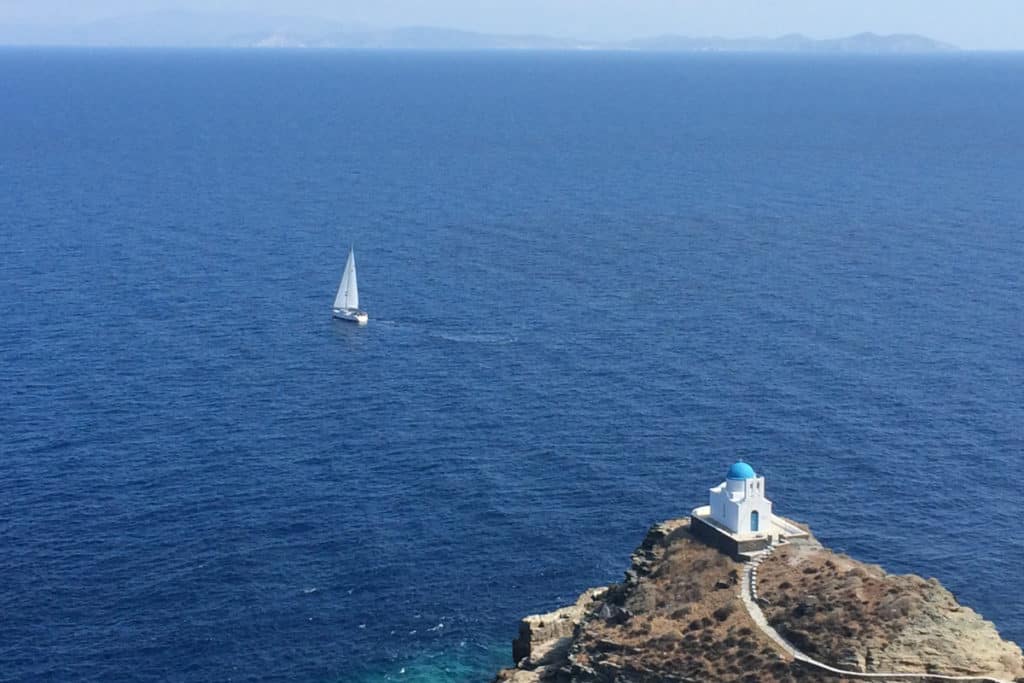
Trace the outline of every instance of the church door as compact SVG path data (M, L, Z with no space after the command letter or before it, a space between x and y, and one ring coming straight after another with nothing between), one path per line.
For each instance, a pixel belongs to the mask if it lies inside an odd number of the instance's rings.
M759 532L759 514L756 510L751 512L751 522L750 524L752 532Z

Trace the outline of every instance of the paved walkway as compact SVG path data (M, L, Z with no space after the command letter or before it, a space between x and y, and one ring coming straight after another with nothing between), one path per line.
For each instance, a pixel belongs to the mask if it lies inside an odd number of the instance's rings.
M800 651L782 637L768 622L766 617L757 602L757 568L767 558L774 548L772 547L746 564L740 591L740 597L751 618L762 632L778 645L794 659L820 670L845 677L868 680L877 680L881 679L927 681L934 680L982 683L1014 683L1012 682L985 676L953 676L930 673L869 673L839 669L818 661Z

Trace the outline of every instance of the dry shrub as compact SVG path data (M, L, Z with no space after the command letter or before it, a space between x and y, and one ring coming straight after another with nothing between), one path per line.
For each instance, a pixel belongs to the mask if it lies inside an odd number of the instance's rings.
M859 566L855 566L847 571L844 576L850 577L854 577L864 579L868 577L868 572L863 568Z
M877 612L880 617L885 620L894 620L900 618L905 618L909 616L913 610L915 603L913 597L906 595L902 595L897 597L882 604L878 608Z
M680 597L686 602L693 603L697 603L702 601L704 597L703 589L697 584L693 583L687 587Z
M645 635L651 633L651 624L648 620L634 619L633 622L633 627L631 630L631 634L638 635Z
M717 621L722 622L726 620L735 611L736 607L735 601L731 601L714 611L713 615Z
M683 605L670 614L672 619L676 620L680 620L686 616L690 613L691 609L689 605Z

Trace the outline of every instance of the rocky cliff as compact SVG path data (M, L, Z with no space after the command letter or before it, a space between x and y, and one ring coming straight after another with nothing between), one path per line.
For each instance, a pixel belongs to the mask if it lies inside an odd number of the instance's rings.
M687 518L655 525L632 557L632 564L622 584L585 591L575 604L548 614L524 618L512 649L516 667L498 673L495 683L636 683L822 681L837 683L859 680L942 680L941 676L961 676L963 680L1024 681L1024 657L1018 645L1001 640L993 625L962 605L934 579L887 575L883 570L828 551L812 538L781 545L761 562L757 576L757 603L764 615L760 625L740 598L746 566L691 537ZM805 660L772 639L764 628L772 628L799 651ZM866 676L861 672L930 674L911 677ZM849 673L832 673L818 663Z

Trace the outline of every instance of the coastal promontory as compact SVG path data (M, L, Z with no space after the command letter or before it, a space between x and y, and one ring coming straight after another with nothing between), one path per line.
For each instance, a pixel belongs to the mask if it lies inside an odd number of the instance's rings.
M1002 639L993 625L958 600L935 579L893 574L825 548L809 532L753 555L734 555L718 549L693 533L695 523L686 517L653 526L635 553L622 583L584 591L576 603L548 614L525 617L512 648L516 666L498 673L495 683L634 683L832 681L1024 681L1024 657L1019 645Z

